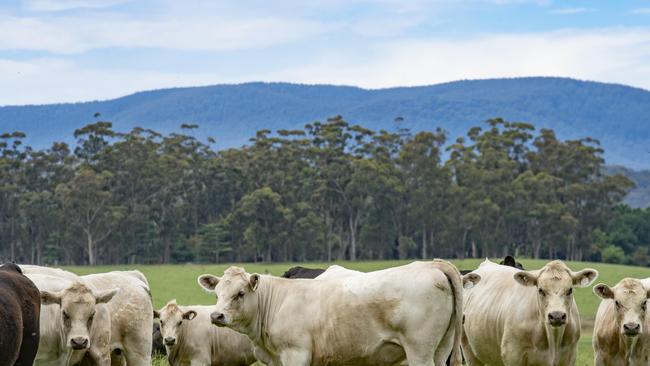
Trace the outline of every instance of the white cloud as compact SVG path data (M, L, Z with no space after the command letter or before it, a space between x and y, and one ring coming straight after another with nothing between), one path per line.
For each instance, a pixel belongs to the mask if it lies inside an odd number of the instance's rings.
M569 30L540 33L516 34L495 34L478 37L457 39L415 39L375 44L369 49L359 50L358 54L326 52L329 57L303 66L269 74L268 78L301 82L349 84L375 88L403 85L422 85L464 79L533 76L560 76L628 84L650 89L650 67L646 64L650 56L650 28L631 29L614 28L591 31L573 31Z
M26 9L33 11L44 12L61 11L75 9L95 9L106 8L131 1L132 0L24 0L23 2Z
M566 15L593 12L597 10L593 8L578 7L580 8L561 8L550 10L549 13L553 14Z
M30 50L45 51L57 54L67 54L82 53L89 50L115 47L132 48L142 47L184 50L205 50L216 51L266 47L312 37L337 27L336 23L324 23L316 21L277 18L238 20L223 18L185 18L176 20L138 21L123 19L101 19L55 18L46 20L37 18L0 17L0 50Z
M431 84L462 79L532 76L559 76L625 84L650 89L650 28L609 28L589 31L566 30L549 32L514 34L493 34L476 37L454 38L415 38L361 45L354 44L346 45L334 44L322 45L314 51L302 54L291 65L271 66L259 61L254 68L246 68L195 72L188 70L176 72L144 71L115 68L91 68L65 58L46 58L23 61L0 61L0 85L12 85L12 88L0 88L0 104L47 103L111 98L142 90L157 88L252 81L279 81L357 85L372 88Z

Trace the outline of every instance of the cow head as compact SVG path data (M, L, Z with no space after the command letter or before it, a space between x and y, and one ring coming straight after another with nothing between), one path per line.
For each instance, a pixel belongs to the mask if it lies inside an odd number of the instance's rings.
M243 268L233 266L227 269L221 278L208 274L201 275L198 279L199 284L207 291L216 294L217 300L215 312L211 314L211 322L218 326L225 326L244 333L249 323L254 317L258 309L258 301L255 292L257 290L260 280L260 274L249 274L245 272Z
M70 287L58 292L41 291L41 303L44 305L56 304L60 306L60 314L63 326L63 331L67 346L75 350L81 350L90 348L90 332L97 309L97 305L109 302L120 289L114 289L96 292L85 285L81 283L74 283Z
M574 287L584 287L588 286L595 280L598 275L597 271L593 269L587 269L577 272L572 271L562 262L557 260L547 263L542 269L535 271L521 271L514 274L514 278L520 285L531 287L536 287L538 304L544 318L548 325L555 327L563 326L567 323L571 308L574 302L573 297L573 291Z
M646 314L647 306L647 301L650 296L650 291L644 287L639 279L625 278L612 288L604 284L599 284L594 287L594 293L603 299L613 300L617 324L620 328L620 333L630 337L634 337L640 334L644 331L643 326Z
M154 318L160 318L160 330L164 345L169 347L173 346L177 343L181 330L186 326L186 323L194 319L197 314L195 311L191 310L185 312L177 305L176 300L171 300L159 311L154 311Z

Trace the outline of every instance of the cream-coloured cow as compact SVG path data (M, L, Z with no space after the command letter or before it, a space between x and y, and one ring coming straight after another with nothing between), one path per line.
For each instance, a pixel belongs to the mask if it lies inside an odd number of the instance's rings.
M316 280L302 279L288 279L256 274L248 274L240 267L230 267L221 278L208 274L198 277L199 284L205 289L216 294L218 298L215 312L211 316L212 322L219 326L225 326L247 335L255 345L255 357L270 366L347 365L394 365L407 361L409 365L431 366L444 364L449 343L453 348L452 365L461 365L459 344L462 319L462 285L459 271L449 262L436 260L427 262L416 262L398 267L340 278Z
M650 364L650 321L647 317L647 303L650 296L650 279L641 280L630 278L625 278L612 288L604 284L599 284L594 287L594 293L603 299L598 309L595 321L593 338L594 358L596 366L633 366Z
M99 289L106 289L116 287L121 289L108 305L111 318L111 345L113 364L122 364L126 362L127 366L151 366L152 331L153 325L153 306L149 287L145 276L140 271L115 271L111 272L81 276L82 280Z
M154 317L160 319L161 331L166 350L169 363L173 366L246 366L256 362L253 352L253 346L247 336L227 328L221 328L211 324L210 315L215 310L214 306L179 306L175 300L171 300L159 311L154 311Z
M39 347L34 365L70 366L79 362L86 356L96 365L103 366L110 366L110 317L108 308L105 304L110 301L119 290L115 288L109 290L99 291L84 283L79 281L74 282L60 277L36 273L26 274L35 284L41 292L40 336Z
M552 365L556 366L571 365L575 363L577 342L580 335L580 322L578 310L573 297L573 288L584 287L592 283L598 275L597 270L587 269L574 273L562 261L551 261L539 270L524 271L485 260L475 272L481 276L481 281L475 286L465 292L464 301L465 318L463 340L463 352L468 365L501 365L512 366L535 365Z

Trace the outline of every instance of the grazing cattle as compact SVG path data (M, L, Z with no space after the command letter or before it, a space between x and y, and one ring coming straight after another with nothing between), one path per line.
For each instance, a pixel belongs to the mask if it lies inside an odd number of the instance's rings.
M527 272L485 260L475 272L481 276L481 281L471 289L465 292L464 301L464 311L465 315L463 341L463 352L468 365L504 365L508 366L529 365L573 365L575 361L577 344L580 334L580 321L577 307L572 294L574 287L585 287L592 283L598 275L597 270L587 269L574 273L562 261L551 261L539 270Z
M296 279L298 278L311 279L315 278L324 272L326 270L316 268L316 269L301 267L302 266L297 266L291 268L284 273L281 277L285 278Z
M502 265L516 268L521 270L525 270L524 269L523 265L519 262L517 262L513 256L507 255L503 260L498 263ZM460 270L461 275L465 275L472 272L474 270Z
M247 335L255 345L255 357L270 366L345 365L393 365L405 362L412 365L432 366L444 364L449 347L453 349L452 365L461 365L459 344L462 318L462 285L459 271L450 262L435 260L427 262L416 262L403 266L333 279L314 280L288 279L256 274L248 274L240 267L230 267L221 278L207 274L199 277L198 282L205 289L216 294L218 298L215 312L211 316L212 322L219 326L226 326Z
M112 272L88 275L80 277L84 281L99 289L107 289L116 287L120 290L112 301L108 304L111 324L110 331L111 338L110 345L112 353L113 363L122 363L121 358L125 361L128 366L151 366L152 340L153 318L153 306L148 283L144 275L138 271L114 271Z
M39 338L40 294L36 286L25 276L17 265L9 263L0 266L0 365L32 366L37 353Z
M40 296L42 304L40 318L40 340L35 365L43 364L64 366L77 364L85 357L90 358L95 365L105 366L110 365L110 318L109 311L106 305L119 290L115 288L102 291L97 290L82 282L73 282L63 278L44 274L32 273L27 275L41 291Z
M641 280L630 278L624 278L615 287L611 288L604 284L600 284L594 287L594 293L603 299L598 309L595 321L593 338L594 362L596 366L627 366L646 365L650 364L650 321L647 317L647 303L650 296L650 279Z
M177 366L203 365L208 366L246 366L256 362L253 352L253 345L246 336L229 329L217 327L211 324L210 315L214 310L214 306L180 306L173 299L158 312L154 312L154 316L160 319L161 330L170 365Z
M166 350L163 341L162 332L161 334L160 324L156 322L153 323L152 338L152 356L162 355L166 355ZM154 319L156 316L157 311L154 311Z

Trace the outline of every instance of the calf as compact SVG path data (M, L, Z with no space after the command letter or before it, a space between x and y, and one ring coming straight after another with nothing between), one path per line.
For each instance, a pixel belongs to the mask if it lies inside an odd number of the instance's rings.
M0 365L32 366L37 353L39 338L40 295L36 286L25 276L17 265L9 263L0 266Z
M226 328L220 328L211 324L210 315L214 310L214 306L178 306L176 300L172 300L158 312L154 312L154 316L160 319L161 331L170 365L175 366L203 365L216 366L246 366L256 362L253 352L253 347L249 339L244 335Z
M110 345L112 353L113 363L121 363L120 357L130 366L151 366L153 316L153 306L148 283L144 275L138 271L114 271L112 272L81 276L82 280L99 289L108 289L116 287L120 290L112 301L108 304L110 317Z
M203 275L198 278L199 284L205 289L216 294L218 299L215 312L211 316L212 322L219 326L225 326L247 335L255 345L255 357L270 366L347 365L393 365L405 362L414 365L431 366L444 364L449 347L453 349L452 365L461 365L459 343L462 318L462 285L459 271L448 262L436 260L428 262L416 262L403 266L340 278L316 280L287 279L246 273L241 267L230 267L221 278L211 275Z
M539 270L527 272L485 260L474 272L480 275L482 279L478 284L465 292L464 303L465 318L463 340L463 351L468 365L504 365L508 366L527 365L573 365L575 361L577 344L580 334L580 322L578 310L573 297L573 288L589 286L599 274L596 270L588 269L573 273L562 261L551 261Z
M650 279L641 280L630 278L625 278L612 288L604 284L600 284L594 287L594 293L602 298L595 320L593 341L594 355L594 362L595 366L616 365L648 365L650 361L650 321L647 317L647 303L650 296Z
M82 282L72 282L63 278L35 273L28 276L40 290L40 296L42 304L40 319L40 330L41 334L36 364L51 364L63 366L79 363L85 356L91 359L95 365L110 365L110 314L106 305L119 290L114 288L109 290L99 291Z

